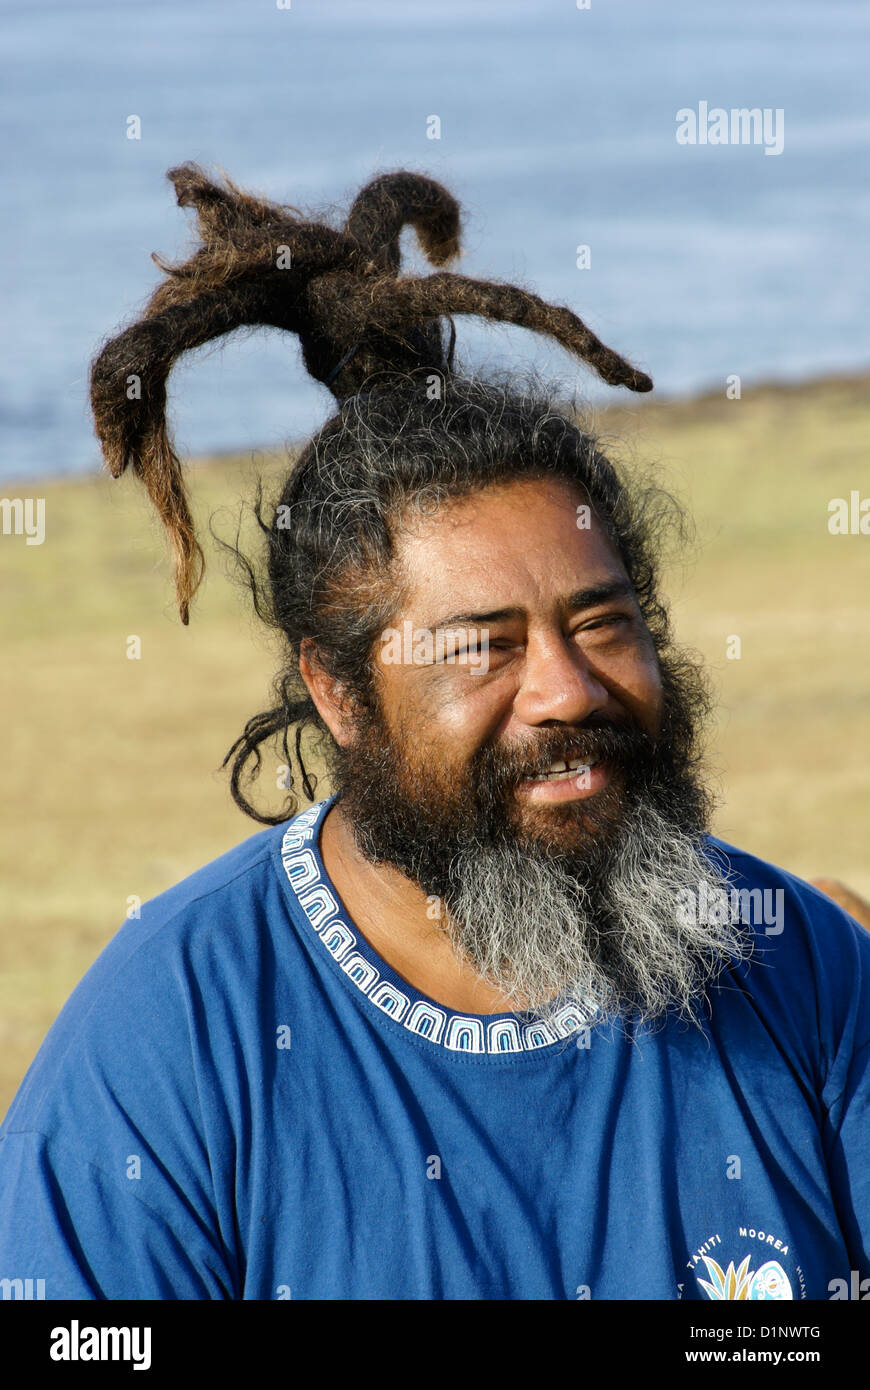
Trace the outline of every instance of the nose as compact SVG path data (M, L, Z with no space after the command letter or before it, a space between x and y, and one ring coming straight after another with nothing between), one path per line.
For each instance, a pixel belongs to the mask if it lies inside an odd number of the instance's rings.
M513 702L513 712L516 718L529 725L541 725L551 721L567 724L579 724L593 713L604 710L611 701L611 695L582 650L573 642L556 633L534 638L529 634L521 682Z

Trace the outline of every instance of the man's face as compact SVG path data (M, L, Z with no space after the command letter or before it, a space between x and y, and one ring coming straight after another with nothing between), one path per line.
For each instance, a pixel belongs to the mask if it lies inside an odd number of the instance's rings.
M456 634L430 653L418 635L415 659L389 660L390 645L383 642L377 656L381 704L387 728L415 765L426 752L414 775L419 791L437 792L449 800L467 797L474 762L485 748L498 752L509 818L518 831L571 846L589 823L590 811L624 775L615 759L595 761L606 742L595 730L630 725L654 737L661 721L662 685L656 653L624 568L597 525L578 527L579 494L564 481L519 481L455 501L406 531L399 546L399 566L407 582L407 598L394 622L395 632ZM559 763L579 764L576 769L546 772Z
M584 500L567 482L520 480L469 495L407 524L398 540L394 580L404 595L376 654L376 708L361 712L351 744L339 750L335 771L340 798L360 849L371 861L391 863L442 903L455 950L509 997L540 1013L557 995L651 1018L675 1001L687 1012L728 934L717 929L674 930L676 893L722 882L699 850L708 802L691 766L692 733L703 698L686 667L660 661L623 565L597 525L577 526Z

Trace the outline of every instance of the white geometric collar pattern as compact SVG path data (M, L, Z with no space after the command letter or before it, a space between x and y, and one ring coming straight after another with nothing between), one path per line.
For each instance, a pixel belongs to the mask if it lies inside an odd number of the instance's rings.
M460 1052L497 1054L533 1051L574 1035L590 1021L576 1005L566 1005L549 1024L538 1022L523 1023L513 1014L488 1017L457 1014L384 976L369 954L372 948L354 933L324 871L316 843L318 824L331 798L313 805L292 819L282 839L281 859L289 884L314 932L351 981L372 1004L413 1033L436 1045Z

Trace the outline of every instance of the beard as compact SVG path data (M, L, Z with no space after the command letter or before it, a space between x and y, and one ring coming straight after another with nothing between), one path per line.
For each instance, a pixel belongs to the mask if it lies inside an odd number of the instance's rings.
M580 724L543 729L521 746L485 742L466 765L449 766L428 755L426 730L401 725L393 736L375 696L360 710L353 745L334 750L331 770L339 801L361 853L371 862L392 865L439 902L439 917L456 956L504 996L505 1006L548 1024L569 1004L586 1020L647 1024L672 1012L696 1023L706 987L728 963L748 956L748 937L736 923L695 921L677 905L723 889L725 881L704 850L712 802L699 777L695 750L699 723L710 705L702 675L687 659L660 657L663 699L659 732L654 738L630 715L617 721L594 715ZM580 800L543 805L530 803L516 791L521 780L542 775L558 759L607 763L610 775L605 788Z

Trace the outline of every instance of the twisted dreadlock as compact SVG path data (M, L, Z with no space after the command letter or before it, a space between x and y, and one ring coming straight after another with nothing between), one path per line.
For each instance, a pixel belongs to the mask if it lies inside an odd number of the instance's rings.
M459 204L443 186L427 177L403 171L374 178L355 198L342 230L306 219L290 206L270 203L241 191L228 179L219 187L193 162L167 171L180 206L195 206L201 245L188 260L174 265L152 256L168 277L155 289L141 319L104 345L91 367L91 403L105 462L116 478L130 465L144 483L171 540L174 555L177 599L183 624L189 621L189 605L203 575L204 557L194 532L179 461L168 435L165 416L167 376L179 355L243 326L270 325L298 334L307 371L341 400L357 393L364 383L421 368L450 369L450 355L444 351L440 318L467 313L519 325L547 334L590 365L605 381L637 391L651 390L651 380L602 343L569 309L553 306L513 285L478 280L447 272L400 278L400 231L411 224L431 265L442 266L459 253Z
M118 477L130 464L143 481L173 541L178 604L184 624L205 563L193 529L178 459L166 434L166 377L179 354L244 325L271 324L299 335L306 367L342 404L301 453L285 481L277 506L265 512L261 484L254 509L267 549L267 578L261 581L238 547L231 547L246 570L258 615L279 630L287 647L287 663L275 680L275 704L251 719L229 752L232 796L244 813L265 824L277 824L297 810L293 773L287 777L287 803L280 815L261 814L245 796L241 783L258 777L263 743L278 735L288 769L294 765L287 738L295 726L295 756L305 794L313 800L316 783L304 766L301 740L306 727L324 735L328 767L335 751L298 669L301 644L312 641L319 662L362 707L376 700L371 658L374 643L397 609L398 583L391 571L397 525L410 507L427 511L452 497L514 479L556 476L570 481L588 501L625 566L660 654L669 644L667 614L657 595L656 539L661 525L672 518L671 498L627 482L547 390L525 391L453 372L452 341L445 349L441 319L461 312L521 325L553 337L612 384L648 392L652 380L603 344L569 309L550 305L524 289L445 272L400 278L399 233L410 223L432 265L447 263L459 250L459 207L449 192L431 179L405 171L377 177L358 194L340 231L207 178L195 164L168 171L180 205L195 205L202 245L187 261L173 266L153 257L169 277L155 291L141 320L107 343L92 364L91 393L97 431L109 469ZM126 391L131 375L142 383L135 400Z

